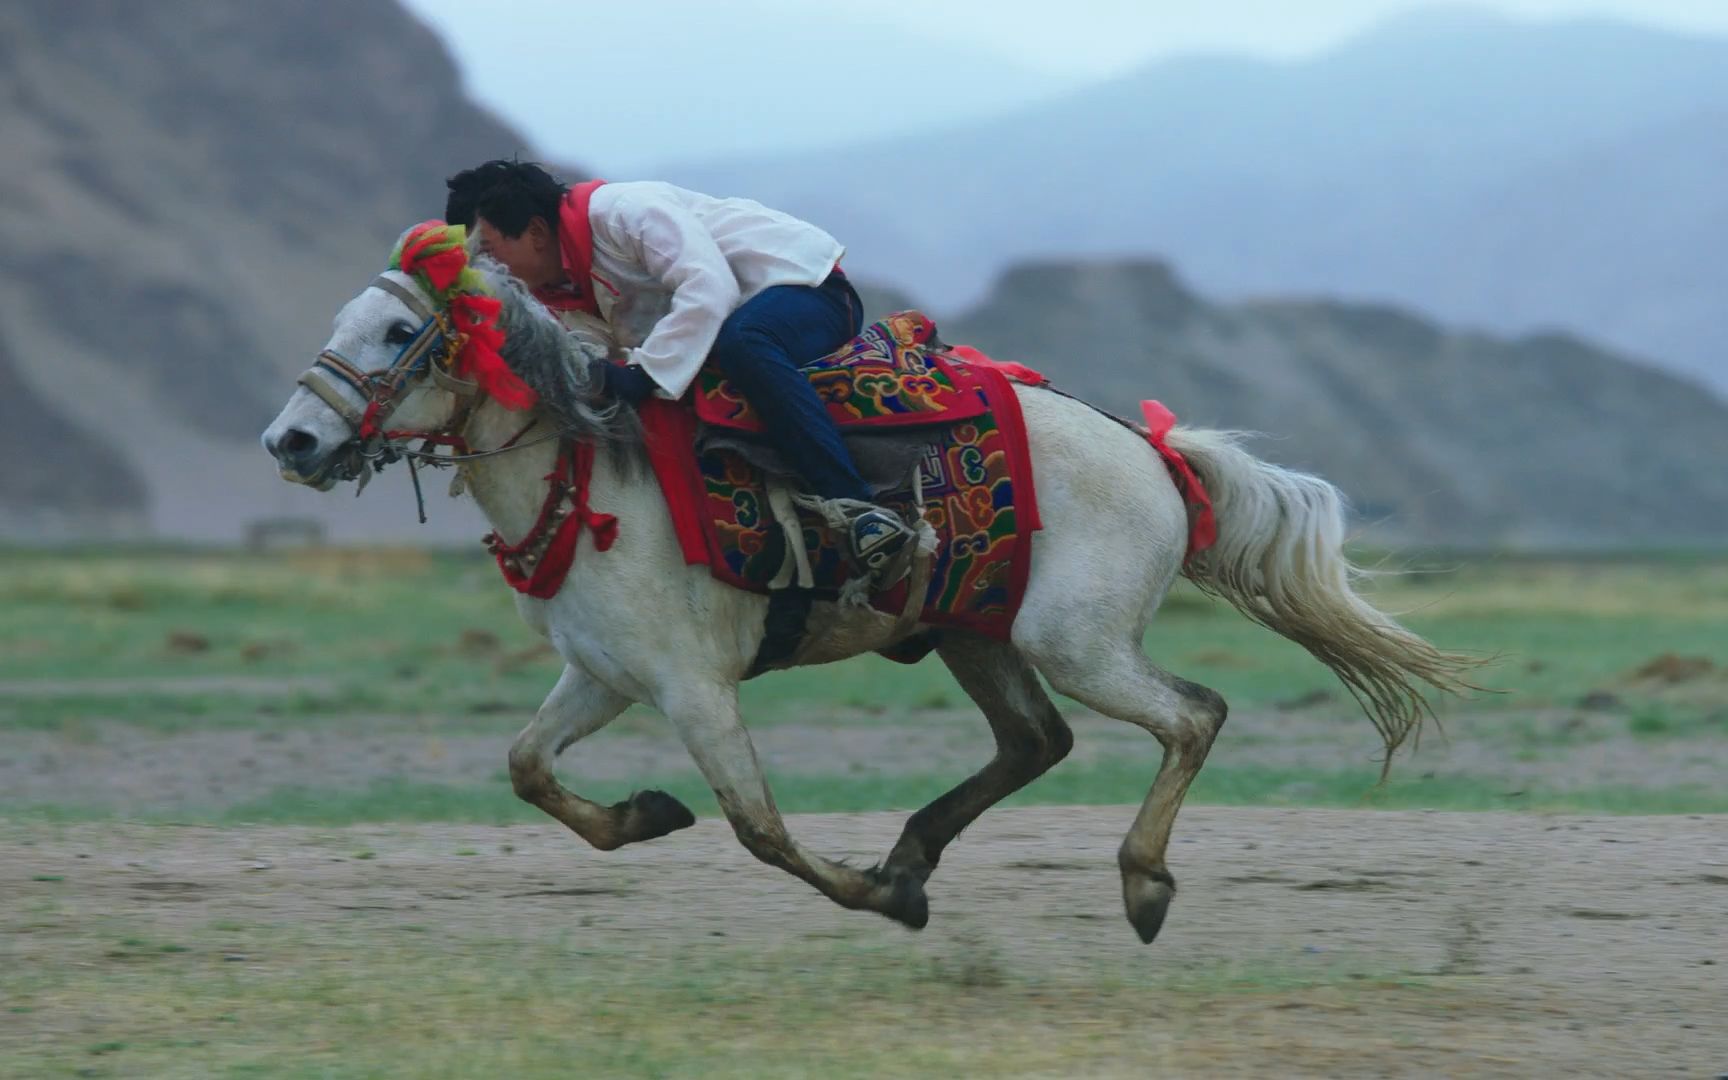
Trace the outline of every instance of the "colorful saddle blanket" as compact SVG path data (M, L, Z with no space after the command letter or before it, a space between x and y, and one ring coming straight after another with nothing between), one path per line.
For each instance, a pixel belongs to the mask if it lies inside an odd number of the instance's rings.
M868 327L847 346L803 368L836 423L843 427L904 427L950 423L982 416L990 406L973 388L957 381L950 362L930 345L937 338L935 325L919 312L900 312ZM762 424L749 402L718 372L709 367L700 373L694 390L697 419L713 427L746 432L761 432Z
M936 327L921 314L905 311L869 327L849 345L805 368L836 420L848 428L915 429L930 440L921 463L923 513L939 540L922 616L927 624L965 628L1006 639L1029 575L1032 534L1040 527L1024 423L1011 381L997 367L967 363L933 348ZM772 514L764 477L737 452L721 448L696 452L698 423L745 432L761 429L747 402L716 374L705 371L694 389L695 407L664 401L647 402L642 411L651 455L688 563L707 565L718 580L750 591L765 592L787 562L787 538ZM811 514L800 518L818 599L835 598L853 573L846 555L848 541ZM881 610L898 614L906 600L904 584L872 600ZM916 515L910 490L885 496L882 501L911 521Z

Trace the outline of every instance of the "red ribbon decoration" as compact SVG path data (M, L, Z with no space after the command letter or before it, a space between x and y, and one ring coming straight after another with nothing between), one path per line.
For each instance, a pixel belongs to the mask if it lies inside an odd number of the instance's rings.
M594 512L587 501L595 453L592 443L565 440L553 471L545 477L551 487L534 526L518 545L504 545L494 532L489 544L506 582L516 591L540 599L550 599L559 591L573 563L582 527L586 526L593 532L597 551L607 551L617 538L617 519L613 515ZM554 515L568 497L572 511L558 526L528 573L520 566L519 557L532 552L554 522Z
M1167 437L1177 421L1174 413L1157 400L1145 400L1141 404L1148 430L1147 439L1164 460L1189 511L1190 521L1189 539L1186 560L1211 547L1217 540L1217 524L1211 500L1201 480L1183 455L1168 444Z
M538 400L535 392L507 365L500 352L506 338L497 323L503 304L496 298L472 293L456 293L450 297L447 306L454 328L466 338L457 359L458 375L476 382L487 393L508 409L522 410L532 407Z
M534 406L537 394L507 366L500 353L505 339L498 323L503 304L496 297L454 290L468 264L465 247L452 236L453 230L442 222L433 220L414 226L404 240L398 264L402 272L423 277L445 309L463 342L455 361L456 375L473 381L506 408L520 411Z
M1010 379L1029 386L1044 386L1049 380L1043 374L1023 364L1016 362L998 360L969 345L949 346L948 353L970 364L993 368L1000 371Z

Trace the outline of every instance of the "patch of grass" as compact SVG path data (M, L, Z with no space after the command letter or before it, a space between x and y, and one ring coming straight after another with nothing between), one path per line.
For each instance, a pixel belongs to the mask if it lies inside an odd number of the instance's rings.
M1658 737L1668 735L1673 731L1674 725L1666 711L1659 708L1647 707L1634 713L1628 720L1628 729L1632 734L1643 737Z
M774 949L698 938L679 950L647 951L607 935L574 934L553 942L438 935L392 937L389 949L376 948L375 934L326 927L314 934L274 928L245 948L269 959L237 971L219 964L149 969L78 962L70 949L51 953L37 971L32 993L73 1030L99 1031L103 1041L31 1039L0 1042L0 1076L73 1074L98 1051L116 1074L158 1077L546 1077L580 1075L691 1078L1088 1075L1144 1075L1148 1064L1199 1051L1212 1063L1235 1022L1275 1004L1352 1003L1391 994L1406 1008L1429 1002L1466 1008L1466 998L1342 960L1294 963L1283 953L1241 957L1231 967L1148 965L1134 948L1082 975L1065 975L1000 956L977 942L919 948L898 940L867 944L812 939ZM1262 1048L1246 1045L1222 1071L1237 1074ZM1160 1002L1156 1026L1145 1015L1149 994Z
M263 556L232 552L165 549L139 553L96 550L69 561L60 553L10 552L0 571L0 680L139 680L235 676L314 680L328 689L271 695L225 690L158 693L136 684L110 693L88 685L67 696L8 696L0 686L0 728L75 729L79 724L122 723L161 731L404 718L421 727L497 731L501 717L529 717L556 679L559 662L536 651L541 642L516 619L510 594L482 554L355 549ZM1728 558L1697 556L1618 560L1520 559L1474 555L1456 560L1449 571L1388 578L1377 586L1374 598L1444 646L1506 657L1482 679L1511 693L1482 701L1488 708L1569 703L1661 652L1728 656ZM1307 653L1183 584L1166 600L1147 637L1152 658L1222 692L1235 708L1261 708L1323 690L1336 696L1340 714L1353 709L1333 677ZM754 725L807 721L816 714L839 724L921 723L927 711L968 705L937 658L909 667L871 657L755 679L742 690L745 716ZM171 642L195 639L201 647L176 650Z
M1398 772L1382 787L1373 768L1328 771L1216 765L1202 771L1187 801L1214 805L1465 811L1508 810L1619 814L1728 813L1728 789L1699 787L1646 788L1604 787L1507 789L1507 783L1466 776L1406 775ZM291 786L224 810L145 815L143 820L221 824L278 824L340 826L362 823L435 822L500 825L545 821L540 811L518 800L506 785L457 786L392 780L353 792ZM847 775L793 775L774 779L776 802L786 813L828 813L917 809L962 779L960 775ZM1059 767L1003 805L1123 805L1143 800L1156 766L1150 757L1142 762L1115 760L1087 766ZM702 817L717 814L713 795L698 775L684 774L630 781L574 784L586 797L609 804L643 788L664 788ZM0 806L0 816L57 821L111 820L117 815L96 809L54 804ZM373 852L360 852L354 859L374 858Z

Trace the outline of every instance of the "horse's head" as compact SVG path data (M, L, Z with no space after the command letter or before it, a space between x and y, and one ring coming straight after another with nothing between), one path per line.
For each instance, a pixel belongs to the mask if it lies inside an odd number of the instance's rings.
M395 441L451 431L482 392L515 409L534 405L535 395L505 364L499 353L504 338L499 326L500 304L481 275L468 265L463 228L429 221L406 232L397 244L389 267L338 312L331 337L283 409L262 435L263 447L275 458L285 479L327 490L340 480L354 479Z

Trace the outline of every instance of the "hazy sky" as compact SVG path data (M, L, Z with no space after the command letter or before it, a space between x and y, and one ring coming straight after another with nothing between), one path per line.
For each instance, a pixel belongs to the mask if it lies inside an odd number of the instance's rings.
M1024 86L1027 97L1109 76L1157 58L1203 50L1291 58L1320 51L1386 18L1438 5L1429 0L821 0L498 0L403 0L449 39L473 93L557 158L631 169L676 159L799 147L823 140L817 103L873 93L872 79L907 77L883 66L881 49L953 49L967 74L1002 66L1004 87ZM1526 19L1602 15L1678 30L1728 34L1728 0L1483 0L1472 6ZM837 108L832 113L837 136L865 135L977 115L981 104L932 81L928 107L908 110L896 99L892 115ZM1013 90L989 87L983 96L1012 106Z

